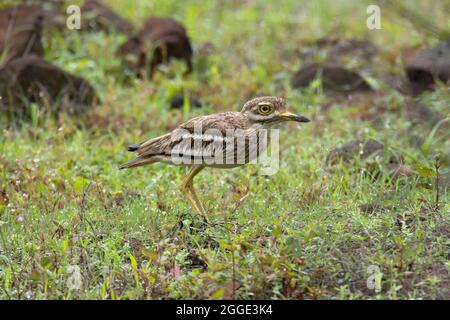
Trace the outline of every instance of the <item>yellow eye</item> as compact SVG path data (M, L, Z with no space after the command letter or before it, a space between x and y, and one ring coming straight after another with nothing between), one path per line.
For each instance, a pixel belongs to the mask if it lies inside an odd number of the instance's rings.
M261 115L267 115L271 113L273 108L271 105L267 104L262 104L258 106L258 110Z

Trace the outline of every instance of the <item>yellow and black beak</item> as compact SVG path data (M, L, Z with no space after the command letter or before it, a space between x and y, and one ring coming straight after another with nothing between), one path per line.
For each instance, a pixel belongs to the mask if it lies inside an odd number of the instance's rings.
M309 122L311 121L307 118L303 116L294 114L295 113L287 112L282 112L284 113L280 113L279 116L282 120L288 121L305 122Z

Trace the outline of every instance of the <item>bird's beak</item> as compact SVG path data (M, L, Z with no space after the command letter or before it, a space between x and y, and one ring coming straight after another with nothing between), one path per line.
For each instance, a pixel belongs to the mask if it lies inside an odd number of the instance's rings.
M294 114L295 113L288 112L284 112L279 115L283 120L289 121L304 122L309 122L311 121L307 118L303 116Z

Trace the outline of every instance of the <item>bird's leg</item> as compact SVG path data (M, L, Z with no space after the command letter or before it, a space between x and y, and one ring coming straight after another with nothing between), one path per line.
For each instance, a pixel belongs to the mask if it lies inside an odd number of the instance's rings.
M202 212L205 213L205 211L203 207L201 202L198 197L195 189L193 183L192 179L191 181L188 185L188 187L193 197L193 198L198 205Z
M201 215L202 215L206 222L210 223L209 222L204 209L195 191L193 184L193 179L205 166L194 166L188 173L183 180L181 186L181 191L185 197L196 211Z
M190 190L187 186L186 188L182 188L182 192L184 196L195 210L198 213L203 217L206 217L205 213L203 212L201 207L198 205L193 196L190 192Z
M206 213L201 202L198 197L193 184L193 183L192 179L188 186L189 189L191 193L193 199L197 205L198 208L202 214L202 215L207 223L209 223Z

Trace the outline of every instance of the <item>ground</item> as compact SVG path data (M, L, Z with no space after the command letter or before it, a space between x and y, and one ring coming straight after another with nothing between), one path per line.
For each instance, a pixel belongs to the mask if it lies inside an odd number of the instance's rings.
M127 37L117 33L68 31L63 35L45 33L45 58L68 71L86 77L98 91L103 103L84 117L61 116L56 119L41 112L34 112L32 121L12 126L2 121L0 143L0 299L146 299L177 298L208 299L213 298L264 299L449 299L450 208L448 199L449 134L424 123L412 125L403 111L407 98L382 80L382 73L403 77L403 54L411 49L436 45L437 40L388 9L381 8L381 30L368 30L366 23L368 1L182 1L106 1L118 12L138 25L149 15L166 15L174 17L185 25L195 47L194 72L185 77L183 62L175 62L158 71L153 80L127 79L115 50ZM120 172L116 166L132 158L126 146L164 133L193 116L229 110L238 111L246 100L260 94L283 95L295 111L311 118L312 122L304 125L289 124L280 133L280 171L265 177L255 165L230 170L204 169L195 180L212 223L206 227L181 195L178 187L185 169L161 164ZM306 43L330 34L335 37L371 39L380 49L371 63L349 58L345 65L360 71L378 91L376 96L364 96L354 105L324 93L318 81L304 91L290 88L290 78L302 64L301 53ZM361 160L329 166L324 161L331 150L351 140L371 138L383 142L386 151L400 154L415 174L392 179L383 159ZM423 104L447 117L450 113L448 88L441 84L436 91L423 93L419 99ZM449 27L445 1L413 1L414 8L426 14L443 27ZM190 93L202 101L205 107L170 111L167 101L174 92ZM439 202L436 206L436 156L441 164ZM324 55L320 50L313 53L313 61L323 61Z

